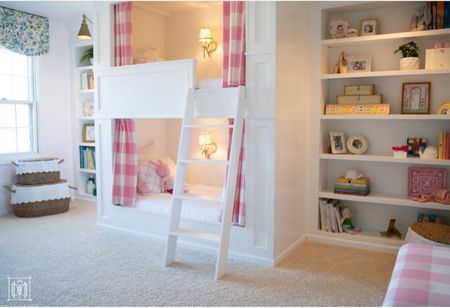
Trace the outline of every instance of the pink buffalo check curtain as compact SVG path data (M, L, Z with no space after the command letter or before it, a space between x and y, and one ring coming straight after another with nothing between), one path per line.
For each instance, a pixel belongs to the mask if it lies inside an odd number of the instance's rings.
M223 4L223 87L229 87L245 85L245 62L246 40L245 10L246 6L245 2L241 1L225 1ZM245 154L244 146L245 124L242 139L240 150L236 188L232 220L233 225L245 226L245 195L244 191L245 185L245 160L244 162ZM230 128L229 135L228 158L230 152L232 129ZM230 124L233 124L233 120L229 119Z
M135 135L134 121L130 119L115 119L115 129L113 151L113 181L112 196L113 204L130 207L134 206L136 197L137 177L138 168ZM114 7L115 58L115 65L118 66L132 64L131 27L131 2L115 4Z

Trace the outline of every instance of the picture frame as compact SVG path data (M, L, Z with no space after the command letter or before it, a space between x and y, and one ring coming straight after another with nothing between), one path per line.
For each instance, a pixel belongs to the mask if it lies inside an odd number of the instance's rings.
M330 141L331 147L331 152L334 154L343 154L347 153L345 138L345 136L343 132L329 132Z
M447 185L447 170L443 168L437 168L415 167L409 167L408 172L408 195L412 197L426 196L430 196L434 194L437 190L441 189L445 189Z
M360 27L361 36L365 36L374 35L378 34L378 22L376 18L367 18L369 19L365 19L361 20L361 29Z
M430 102L431 82L411 82L409 83L402 83L402 103L401 114L428 114L430 109Z
M86 143L95 143L95 125L93 124L86 124L83 126L82 137L82 141Z
M347 143L346 143L348 151L353 154L358 155L364 154L368 149L368 143L367 138L361 135L352 135L347 139Z
M347 37L347 33L349 29L350 23L344 18L340 17L336 17L330 22L329 27L329 31L333 39L343 38Z
M447 102L442 104L438 107L437 114L440 115L450 115L450 102Z
M362 55L360 56L349 56L347 60L348 62L349 71L350 73L361 72L370 72L371 70L371 57L368 55Z

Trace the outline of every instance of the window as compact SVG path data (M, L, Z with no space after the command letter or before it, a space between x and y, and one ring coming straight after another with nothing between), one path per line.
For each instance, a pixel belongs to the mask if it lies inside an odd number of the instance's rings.
M35 74L33 58L12 52L4 48L0 47L0 154L30 152L36 151L36 130L35 115L36 111L35 88Z

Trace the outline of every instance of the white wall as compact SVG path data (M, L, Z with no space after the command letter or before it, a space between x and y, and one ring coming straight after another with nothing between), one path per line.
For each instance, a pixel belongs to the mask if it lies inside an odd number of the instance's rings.
M281 2L277 4L277 32L276 83L276 156L275 181L276 188L275 199L275 232L276 236L275 249L276 255L282 252L305 234L306 230L306 181L307 141L305 140L307 136L308 76L308 10L307 3Z
M50 21L50 50L48 54L39 57L37 66L38 80L37 86L38 92L37 118L38 126L38 141L39 153L45 156L53 156L66 159L61 166L61 177L73 184L73 173L72 166L73 160L71 148L72 144L71 121L70 88L69 43L69 37L68 32L64 24ZM10 185L15 182L14 169L9 165L0 165L0 185ZM10 198L9 194L0 189L0 215L6 213L10 208L9 203Z

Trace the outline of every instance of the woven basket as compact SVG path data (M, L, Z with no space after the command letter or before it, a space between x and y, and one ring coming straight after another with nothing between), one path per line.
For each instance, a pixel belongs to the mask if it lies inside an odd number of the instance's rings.
M62 163L64 160L59 160L59 162L57 158L41 158L37 159L19 160L11 162L16 166L17 184L22 185L30 185L49 184L58 183L60 180L60 173L58 165Z
M69 210L70 198L64 198L66 199L50 200L35 202L25 203L18 205L12 205L14 213L17 217L22 217L26 218L37 217L56 214L66 212Z
M410 227L413 231L421 236L426 239L439 243L450 244L450 226L442 224L426 222L420 222L418 223L413 223Z
M17 184L24 185L30 185L47 184L58 183L60 179L60 173L58 170L57 172L39 173L33 173L21 174L17 175Z

